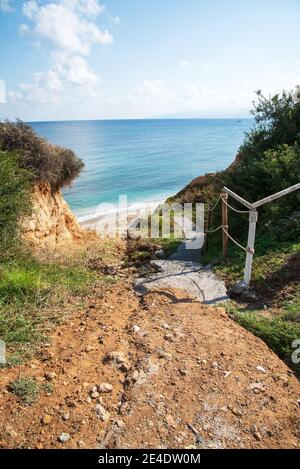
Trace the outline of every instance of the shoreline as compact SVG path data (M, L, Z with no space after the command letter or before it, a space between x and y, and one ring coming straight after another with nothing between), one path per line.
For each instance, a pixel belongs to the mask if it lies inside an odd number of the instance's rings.
M113 220L117 221L122 218L127 215L127 219L129 223L132 222L133 219L145 216L145 214L152 214L159 205L165 202L166 198L142 202L136 202L130 205L123 207L119 205L106 211L99 211L97 214L97 210L93 213L82 215L74 214L79 224L84 228L97 229L97 224L102 223L105 221L108 223Z

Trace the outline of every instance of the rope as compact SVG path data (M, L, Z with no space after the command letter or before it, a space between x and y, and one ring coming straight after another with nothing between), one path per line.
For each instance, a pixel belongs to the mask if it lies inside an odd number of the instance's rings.
M209 207L205 209L203 210L206 211L206 212L215 210L215 209L217 206L221 198L221 194L220 194L217 201L213 207L211 208Z
M240 210L236 209L233 207L227 202L226 201L224 198L223 201L229 208L238 213L242 213L244 214L253 212L250 210Z
M240 248L246 252L247 252L247 248L246 248L237 242L234 238L230 236L227 230L222 226L222 229L231 240L233 242Z
M223 225L221 225L217 228L209 231L207 230L206 229L205 233L213 233L221 229L223 229Z

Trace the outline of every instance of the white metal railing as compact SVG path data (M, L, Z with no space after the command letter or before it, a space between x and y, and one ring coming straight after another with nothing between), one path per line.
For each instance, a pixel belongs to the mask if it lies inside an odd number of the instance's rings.
M222 224L214 230L207 230L206 233L212 233L221 229L223 232L223 257L226 258L228 250L228 241L229 239L246 252L246 258L244 272L244 283L249 286L251 279L255 240L256 228L258 217L257 208L263 205L271 202L283 196L300 189L300 182L288 188L264 198L252 204L225 186L214 207L208 209L210 213L212 213L221 199L222 201ZM238 213L248 213L249 217L248 240L246 248L240 244L229 234L228 225L228 208ZM228 196L230 196L249 209L248 211L235 209L228 202ZM210 225L209 220L207 225Z

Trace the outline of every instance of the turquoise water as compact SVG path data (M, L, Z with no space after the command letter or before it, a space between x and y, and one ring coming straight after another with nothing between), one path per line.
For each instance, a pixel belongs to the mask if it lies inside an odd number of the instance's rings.
M71 188L64 189L64 196L74 212L79 216L84 217L94 214L97 206L104 202L118 204L119 193L127 195L129 204L141 204L145 202L158 201L176 193L192 179L206 173L224 169L232 162L243 139L245 131L249 131L253 120L220 119L158 120L75 121L65 122L44 122L31 124L38 133L54 143L73 149L85 162L85 171L74 183Z

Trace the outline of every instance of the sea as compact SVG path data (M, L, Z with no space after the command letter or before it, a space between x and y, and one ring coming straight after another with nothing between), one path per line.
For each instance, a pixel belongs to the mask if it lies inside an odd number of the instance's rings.
M97 214L112 210L119 205L119 196L127 197L128 206L138 208L160 203L180 190L194 178L209 172L213 172L225 169L234 159L247 131L253 126L253 119L148 119L146 120L114 120L35 122L30 124L39 135L47 138L51 142L71 149L85 162L85 169L72 185L63 189L64 197L79 220L83 222L93 219Z

